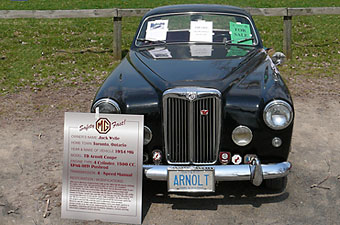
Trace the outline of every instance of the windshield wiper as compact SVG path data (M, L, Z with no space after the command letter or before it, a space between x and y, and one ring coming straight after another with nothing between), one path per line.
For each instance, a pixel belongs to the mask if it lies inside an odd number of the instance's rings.
M139 38L135 40L139 41L146 42L153 44L166 44L166 41L162 40L150 40L143 38Z
M255 40L255 38L253 37L249 38L248 38L237 41L236 43L232 43L232 40L229 40L224 43L226 44L237 44L245 42L251 40Z

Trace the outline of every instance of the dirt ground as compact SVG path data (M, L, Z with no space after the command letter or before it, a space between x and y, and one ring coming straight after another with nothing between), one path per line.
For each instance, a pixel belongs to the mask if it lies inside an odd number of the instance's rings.
M340 224L340 83L339 79L326 79L288 78L288 83L293 94L296 113L292 146L292 151L289 158L293 165L292 170L288 177L288 186L284 193L272 193L263 187L255 188L248 182L227 182L219 184L215 193L207 195L183 195L167 194L165 183L145 182L143 189L143 224ZM80 83L77 87L55 87L36 92L27 91L0 97L0 198L0 224L32 224L107 224L109 223L61 219L61 194L64 111L87 112L97 89L97 85L86 86ZM43 217L47 199L51 200L46 218Z

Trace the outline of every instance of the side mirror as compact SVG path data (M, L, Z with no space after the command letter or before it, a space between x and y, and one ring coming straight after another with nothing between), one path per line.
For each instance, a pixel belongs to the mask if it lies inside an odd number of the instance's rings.
M281 52L275 52L271 58L273 62L276 66L283 64L285 60L286 56Z

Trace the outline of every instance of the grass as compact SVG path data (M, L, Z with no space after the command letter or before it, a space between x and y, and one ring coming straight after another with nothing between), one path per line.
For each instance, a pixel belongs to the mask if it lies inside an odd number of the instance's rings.
M165 5L180 4L223 4L244 7L261 7L265 8L274 7L323 7L340 6L340 2L337 0L322 0L318 1L312 0L281 0L271 1L261 0L257 1L251 0L198 0L160 0L156 1L152 0L146 0L142 1L136 0L90 0L86 1L82 0L71 0L73 1L62 0L55 1L49 0L31 0L23 1L1 0L0 5L0 9L39 9L84 9L113 8L152 8Z
M48 87L50 88L57 84L78 86L81 82L94 83L98 84L120 63L112 59L112 41L113 23L111 18L92 18L85 19L0 19L0 93L5 94L26 89L37 90ZM280 69L284 76L339 77L340 65L340 51L339 47L340 41L340 16L302 16L293 18L293 59ZM29 0L25 2L14 2L7 0L1 0L0 9L72 9L95 8L139 8L143 7L150 8L167 4L178 4L184 1L156 1L118 0L101 1L97 0L85 1L63 1ZM219 1L185 1L185 3L219 3L235 5L244 7L248 6L257 7L303 7L340 6L340 2L336 0L314 1L297 1L293 0L279 1ZM283 26L282 17L266 17L256 16L254 19L266 47L272 47L277 51L282 51L282 36ZM122 49L128 51L140 18L123 18L123 30Z
M3 32L0 41L0 56L2 57L0 71L1 88L3 92L19 90L26 87L36 90L60 82L71 85L75 85L79 83L79 79L83 81L93 81L97 79L103 79L107 74L111 70L117 65L112 56L112 19L108 18L100 18L96 19L77 19L41 20L31 19L2 20L0 24L0 28Z

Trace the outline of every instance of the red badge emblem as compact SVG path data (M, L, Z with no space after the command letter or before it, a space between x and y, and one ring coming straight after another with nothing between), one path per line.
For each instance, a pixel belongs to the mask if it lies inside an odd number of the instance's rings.
M206 109L200 111L200 113L201 115L206 116L209 114L209 110L204 110Z
M236 154L232 157L232 160L233 164L237 165L241 164L242 160L242 157L240 155Z

